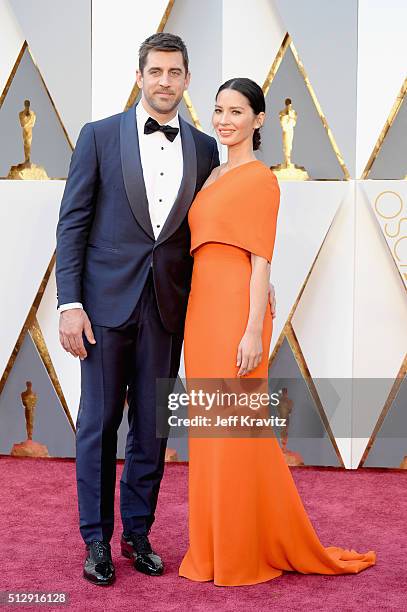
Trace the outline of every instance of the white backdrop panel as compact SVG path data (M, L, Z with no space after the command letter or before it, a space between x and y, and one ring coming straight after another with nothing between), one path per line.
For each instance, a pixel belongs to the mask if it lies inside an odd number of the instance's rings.
M404 283L407 289L407 181L369 181L361 182L364 191L368 198L373 211L380 226L384 237L396 263Z
M168 3L168 0L154 0L147 3L130 0L119 0L113 5L110 0L97 0L92 3L92 118L96 120L123 111L136 80L136 71L138 67L138 48L145 38L156 32Z
M369 380L374 387L374 393L367 393L367 387L355 384L354 403L356 430L366 435L355 436L353 447L353 465L357 467L365 447L385 403L395 378L399 370L407 348L407 304L405 288L388 247L372 206L377 195L386 189L401 190L406 194L406 184L399 181L367 181L358 183L357 199L355 267L354 346L354 362L353 377Z
M271 351L275 345L314 261L337 210L347 193L349 186L346 182L296 182L280 181L281 197L275 247L271 269L271 280L275 286L277 303L277 315L274 321L273 335L271 345ZM303 317L307 318L309 314L301 305L301 301L305 299L304 295L297 307L296 320L299 325ZM315 314L317 325L321 324L319 314ZM308 293L308 299L312 302L314 293ZM335 260L335 252L330 255L328 250L328 257L332 256ZM315 323L315 317L311 323Z
M65 181L0 181L0 272L3 290L0 302L0 336L2 340L0 347L0 371L2 375L40 285L55 248L55 227L58 219L59 205L65 185Z
M400 191L407 198L407 184L400 181L371 181L358 184L357 201L356 265L355 274L355 321L354 340L355 348L354 377L394 378L399 370L407 348L407 308L406 291L373 209L374 201L378 194L386 190Z
M352 344L353 322L353 268L354 186L353 182L331 184L331 188L336 197L329 198L335 205L333 212L337 211L292 319L292 324L309 370L337 441L338 446L346 466L350 465L351 408ZM311 233L313 229L309 217L303 221L307 231ZM324 188L327 183L316 183ZM298 240L300 230L296 231Z
M406 75L407 39L406 35L407 11L407 2L403 0L389 0L385 3L381 0L359 0L358 43L358 81L357 114L357 146L356 151L357 177L361 176L403 83Z
M223 0L223 50L222 63L223 81L235 77L250 77L262 86L279 49L286 32L280 17L273 4L270 0L256 0L255 4L246 0Z
M321 187L330 186L334 193L336 188L336 199L332 198L333 212L341 205L330 229L292 319L293 326L312 376L317 378L332 377L352 377L351 351L353 306L352 302L353 288L353 246L354 182L341 183L315 183ZM311 217L304 219L305 231L313 236L316 231L310 224ZM291 240L300 240L300 227ZM318 246L323 240L318 236ZM318 216L314 213L312 223ZM321 202L321 207L329 201Z
M13 13L10 7L8 0L0 0L0 22L1 26L0 45L0 94L2 93L24 42L23 34Z

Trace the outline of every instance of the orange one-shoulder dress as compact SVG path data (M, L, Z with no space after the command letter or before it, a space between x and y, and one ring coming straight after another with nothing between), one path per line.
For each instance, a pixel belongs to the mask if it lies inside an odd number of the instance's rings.
M375 564L376 556L374 551L362 553L333 546L323 547L308 517L276 437L195 437L189 436L189 546L179 569L179 575L195 581L211 581L220 586L250 585L278 577L285 571L296 571L301 573L336 574L357 573ZM252 161L230 170L198 193L190 209L188 218L191 232L191 252L194 258L192 281L185 326L184 353L187 379L236 378L238 370L236 363L238 345L245 331L250 305L251 252L272 262L280 197L279 185L275 176L261 161ZM263 357L261 363L245 377L267 378L269 350L272 331L272 315L267 307L263 324Z

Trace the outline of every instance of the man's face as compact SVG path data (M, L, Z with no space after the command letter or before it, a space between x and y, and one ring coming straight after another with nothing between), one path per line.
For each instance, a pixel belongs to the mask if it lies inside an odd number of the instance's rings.
M157 113L161 115L167 115L174 112L182 98L184 92L188 87L190 79L190 72L186 74L181 51L176 51L172 52L152 50L148 52L146 64L142 74L138 69L137 74L137 84L142 90L143 98L152 109Z

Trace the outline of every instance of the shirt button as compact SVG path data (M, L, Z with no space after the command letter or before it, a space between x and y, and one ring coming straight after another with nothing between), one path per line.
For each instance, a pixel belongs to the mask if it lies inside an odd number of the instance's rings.
M160 197L159 202L162 202L162 199Z
M162 177L164 173L162 172L160 172L160 174Z
M160 225L155 226L158 228L160 228Z
M161 150L164 150L164 147L162 145Z

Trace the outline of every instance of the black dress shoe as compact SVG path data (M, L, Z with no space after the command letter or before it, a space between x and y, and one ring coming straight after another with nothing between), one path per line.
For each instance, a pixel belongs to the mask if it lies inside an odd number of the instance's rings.
M121 551L123 556L134 560L134 568L138 571L151 576L158 576L163 574L164 566L161 558L152 549L149 541L147 535L142 534L142 535L133 533L128 535L122 534L121 543Z
M97 585L106 586L112 584L115 579L115 569L112 561L110 544L102 541L95 540L86 546L88 554L84 566L83 574L84 578Z

